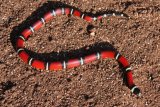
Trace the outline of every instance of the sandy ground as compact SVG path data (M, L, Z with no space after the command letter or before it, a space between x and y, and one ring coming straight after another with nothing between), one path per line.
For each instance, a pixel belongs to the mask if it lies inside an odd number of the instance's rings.
M3 107L56 107L130 107L160 107L160 0L118 0L120 1L112 0L62 0L56 1L48 0L0 0L0 78L0 106ZM39 71L24 63L20 59L14 49L13 43L14 39L13 38L21 32L25 28L31 25L47 11L56 7L57 6L68 6L79 9L84 12L93 13L103 12L109 10L113 10L123 12L127 14L132 18L128 20L120 17L108 17L99 21L89 23L79 18L71 16L61 16L54 19L41 29L30 37L26 44L26 48L35 52L40 57L46 56L55 60L59 60L69 58L82 56L98 49L113 48L117 50L128 59L134 72L134 81L142 89L142 97L138 98L130 93L130 91L123 83L119 67L116 61L108 59L96 61L90 64L64 71L56 72ZM86 29L88 25L92 25L96 27L96 35L89 35Z

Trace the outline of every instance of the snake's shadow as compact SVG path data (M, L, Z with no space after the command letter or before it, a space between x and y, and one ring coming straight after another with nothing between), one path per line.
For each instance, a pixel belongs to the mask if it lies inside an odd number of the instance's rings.
M69 52L65 51L61 51L60 53L55 52L47 53L41 53L43 54L36 53L32 51L26 49L26 50L31 57L46 61L56 61L67 60L73 58L82 57L90 54L95 52L99 52L105 50L112 50L117 51L110 43L104 42L100 42L102 43L95 43L94 45L88 46L83 47L77 50L70 50ZM58 7L68 7L79 10L79 9L69 5L67 5L61 2L47 1L49 2L42 4L44 5L40 7L30 15L27 19L17 26L15 26L10 34L10 39L13 47L16 51L16 40L18 36L25 28L27 28L36 21L42 17L47 12ZM116 11L108 10L101 12L97 12L96 14L88 13L85 14L94 15L100 15L100 14L116 12L117 13ZM125 76L123 76L123 72L121 72L125 70L123 68L120 63L119 65L120 71L122 75L123 79L123 83L127 85ZM86 47L88 48L90 49L86 50ZM117 12L120 13L122 12Z

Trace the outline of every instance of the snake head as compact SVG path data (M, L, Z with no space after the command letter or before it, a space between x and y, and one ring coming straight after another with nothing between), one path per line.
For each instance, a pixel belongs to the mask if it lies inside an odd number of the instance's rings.
M141 94L140 89L136 86L134 86L131 90L131 92L139 97L141 96Z

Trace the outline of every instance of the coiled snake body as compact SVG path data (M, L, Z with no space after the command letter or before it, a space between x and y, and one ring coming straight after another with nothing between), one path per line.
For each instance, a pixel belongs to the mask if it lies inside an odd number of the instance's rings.
M132 71L128 62L126 58L121 55L120 54L120 53L113 51L105 51L94 53L90 55L86 56L82 58L82 57L75 59L71 59L67 61L51 62L47 62L30 57L30 56L26 51L24 46L24 42L28 39L30 35L42 27L45 23L49 21L54 17L60 15L66 14L67 15L71 15L82 18L83 19L89 22L101 19L104 17L111 16L124 16L124 14L114 13L110 13L104 14L97 16L90 16L85 14L78 10L71 8L57 8L45 14L41 19L36 22L31 26L23 31L20 36L16 39L16 50L20 58L26 63L27 63L33 67L38 69L53 70L59 70L71 68L80 66L81 65L86 64L101 58L104 59L109 58L113 58L117 60L123 67L125 70L123 71L126 78L126 81L127 85L131 91L133 93L139 96L140 96L140 91L138 87L134 84L132 76Z

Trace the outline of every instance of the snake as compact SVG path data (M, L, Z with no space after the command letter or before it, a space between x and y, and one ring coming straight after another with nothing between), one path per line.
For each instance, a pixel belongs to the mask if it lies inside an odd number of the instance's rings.
M16 43L16 51L21 60L33 67L39 70L55 71L72 68L77 67L82 65L87 64L99 59L104 59L109 58L114 59L119 63L121 64L124 70L123 71L124 76L126 79L126 84L129 89L130 89L131 93L135 94L135 95L139 96L141 95L141 91L140 90L135 84L133 81L133 77L132 70L129 63L126 58L116 51L106 50L99 52L94 53L83 57L70 59L62 61L45 61L35 58L31 57L28 52L27 52L25 47L24 44L27 41L31 34L38 30L45 24L55 17L61 15L69 15L81 18L88 22L99 20L106 17L111 16L128 17L123 13L118 13L114 12L108 13L107 12L100 15L89 15L85 13L80 11L80 10L68 7L59 7L49 11L36 21L33 25L26 28L17 36Z

